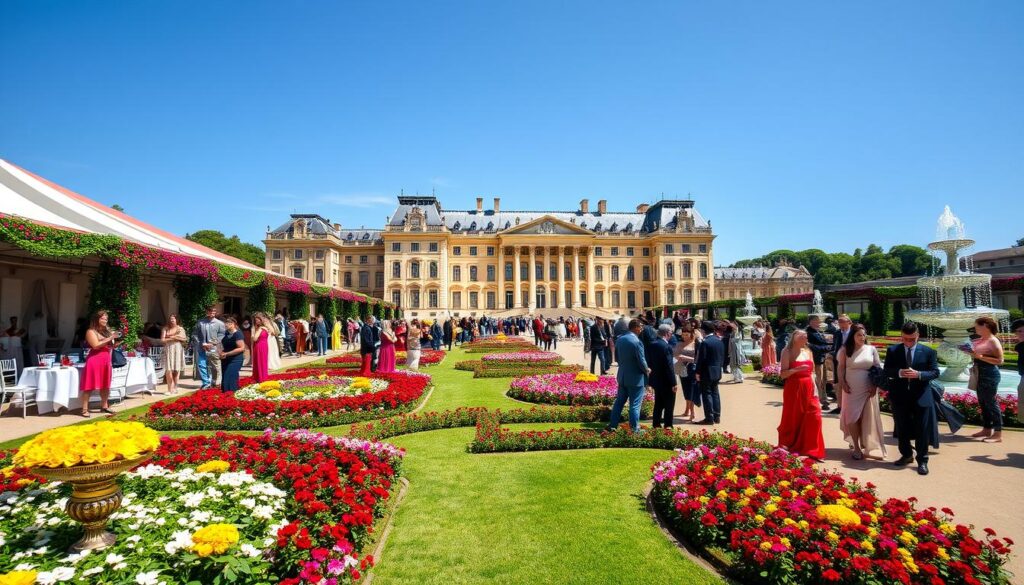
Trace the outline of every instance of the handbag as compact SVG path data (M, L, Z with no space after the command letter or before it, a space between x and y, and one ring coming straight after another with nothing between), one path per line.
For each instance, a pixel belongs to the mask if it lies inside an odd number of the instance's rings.
M977 391L979 383L979 373L977 365L972 365L970 371L967 389L973 391Z
M872 365L868 370L868 377L871 383L879 389L884 390L888 390L888 378L882 368L877 365Z
M127 360L124 353L122 349L118 348L112 350L111 355L111 363L113 368L119 368L127 366Z

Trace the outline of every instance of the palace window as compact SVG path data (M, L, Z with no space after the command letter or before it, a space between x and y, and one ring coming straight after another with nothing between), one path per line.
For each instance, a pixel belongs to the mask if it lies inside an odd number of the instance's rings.
M369 288L369 273L365 271L360 271L358 277L359 287L364 289Z
M685 304L689 304L693 302L693 291L688 289L683 291L683 301Z
M475 246L470 246L469 249L469 255L472 256L477 256L478 248Z
M650 248L646 247L642 248L642 256L645 257L649 257L650 255Z
M619 266L616 265L611 267L611 281L615 282L619 281L620 273Z
M293 278L300 279L304 278L303 277L303 268L299 266L297 266L292 269L293 274Z
M461 266L453 266L452 271L452 280L457 282L461 281Z
M478 279L478 266L469 266L469 282L476 282Z
M324 281L324 270L321 268L316 268L315 271L315 281L318 283L322 284Z
M495 247L493 246L488 246L486 250L487 256L494 256L495 254Z
M496 309L496 293L493 291L488 291L486 294L486 309L491 310Z
M621 307L621 295L620 291L611 291L611 308L617 308Z
M572 267L570 263L565 263L563 267L563 278L566 280L572 280Z
M513 263L507 262L504 267L505 279L508 280L513 280Z
M384 286L384 272L375 272L375 288L382 289Z
M535 266L535 280L543 280L544 273L544 269L543 264L537 263Z
M410 278L420 278L420 265L419 261L414 261L410 263Z
M708 302L708 290L706 289L701 289L699 295L700 302L703 303Z
M642 281L651 281L651 273L650 266L644 265L642 268Z
M434 279L438 278L438 263L433 261L429 263L429 277Z
M430 290L428 293L428 304L429 308L438 308L438 303L439 299L437 290Z
M665 253L668 254L674 254L674 244L665 244Z
M275 260L281 260L281 250L276 250L276 249L272 251L272 259Z
M704 279L708 278L708 268L707 263L701 262L699 266L699 274L700 278Z
M604 267L599 265L595 267L595 280L599 282L604 281Z
M452 292L452 309L461 309L461 292Z
M611 256L618 256L619 254L619 248L617 247L611 247Z
M636 296L635 291L627 291L627 306L631 309L636 307Z
M690 253L691 251L691 245L689 244L683 244L681 245L682 249L682 253Z
M392 252L401 252L401 243L399 242L392 242L391 246Z
M353 286L352 272L345 272L343 278L344 285L342 286L349 288Z
M698 249L699 253L705 253L709 250L707 244L699 244Z
M634 281L635 279L635 271L634 267L630 265L631 266L627 266L626 271L626 280L629 281Z
M396 278L401 278L401 264L398 260L392 263L392 277L398 279Z
M523 280L528 280L529 276L529 267L527 263L520 263L520 278Z
M359 258L359 263L362 264L368 264L368 256L366 255L361 255Z
M314 254L314 258L318 260L323 260L324 258L324 251L322 250L316 250Z
M634 248L632 247L626 247L626 257L630 257L634 256Z
M439 247L437 242L431 242L428 244L428 248L429 252L438 252Z
M411 307L416 309L420 308L420 291L415 289L410 291L411 301Z
M598 246L594 248L594 255L597 256L602 256L603 254L603 248L600 246Z
M298 259L303 259L303 250L299 249L295 249L294 251L293 249L293 259L300 260Z
M401 306L401 292L398 290L394 290L392 293L392 303L397 306Z
M585 263L580 263L579 268L578 279L582 281L586 280L586 276L587 266Z
M414 242L410 243L410 251L413 252L419 252L420 250L420 243L418 242Z
M496 279L496 267L493 265L489 265L486 267L487 279L488 282L494 282Z
M461 254L461 247L459 246L454 246L452 250L453 255L456 256L460 256Z
M469 292L469 309L475 309L479 308L479 293L474 291Z
M675 291L671 289L667 289L669 290L666 290L666 303L669 304L674 304L675 302Z
M604 291L595 291L595 303L597 308L604 308Z
M689 261L682 263L682 269L683 277L689 279L692 275L692 265Z
M557 280L558 276L557 264L552 262L549 266L549 280Z
M352 259L353 257L349 255L348 255L346 256L345 257L345 263L350 264L354 261Z
M674 263L670 261L665 263L665 270L666 278L674 278Z

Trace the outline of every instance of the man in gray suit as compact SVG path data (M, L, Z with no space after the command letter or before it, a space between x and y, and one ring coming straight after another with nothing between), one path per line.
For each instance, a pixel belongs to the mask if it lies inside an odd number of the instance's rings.
M617 429L621 419L621 412L628 399L629 405L629 424L634 433L640 432L639 423L640 409L647 384L647 378L651 372L646 361L644 348L638 336L643 328L643 323L636 318L628 323L628 332L616 339L615 344L619 365L616 378L618 385L617 396L612 409L608 430Z

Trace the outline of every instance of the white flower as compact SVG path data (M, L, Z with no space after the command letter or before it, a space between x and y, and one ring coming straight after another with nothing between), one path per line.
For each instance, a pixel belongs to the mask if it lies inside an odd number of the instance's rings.
M160 572L159 569L155 571L143 572L138 574L135 578L135 582L140 585L157 585Z
M104 559L106 564L111 564L111 565L122 562L125 557L121 555L114 553L108 553Z
M245 498L241 500L240 499L239 504L247 508L254 508L256 505L256 500L253 498Z
M58 567L50 571L38 572L36 579L36 583L40 585L51 585L58 582L67 581L75 577L75 569L72 567Z
M105 568L101 566L97 566L83 571L83 576L89 576L103 572Z
M192 492L194 493L189 493L184 496L183 502L186 507L193 508L197 508L202 502L206 497L205 493L201 492Z
M254 518L263 519L268 519L268 520L273 518L274 509L269 506L261 505L254 508L252 513Z
M126 563L120 562L122 563L118 563L111 568L114 570L121 570L127 567Z
M199 510L196 510L190 513L190 519L196 522L203 523L209 522L211 516L211 512Z
M172 534L172 540L164 545L165 552L170 555L176 554L179 550L187 548L192 545L191 533L188 531L177 531Z
M248 556L253 558L261 556L262 552L254 546L248 543L243 543L239 548L242 553Z
M36 566L30 563L21 563L14 567L14 571L29 571L34 570Z
M164 526L166 523L166 519L162 517L155 519L155 524L159 526Z

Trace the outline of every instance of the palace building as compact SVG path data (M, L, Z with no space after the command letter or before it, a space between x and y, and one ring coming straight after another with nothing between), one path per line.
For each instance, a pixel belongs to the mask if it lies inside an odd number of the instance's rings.
M645 307L677 303L704 302L716 298L713 274L713 235L710 222L701 217L692 200L668 200L639 205L630 212L608 211L605 199L593 211L585 198L574 211L527 211L501 210L499 197L493 199L493 209L484 209L483 198L477 198L474 210L445 210L435 196L402 196L383 229L349 229L315 214L295 214L278 228L268 231L266 239L266 268L319 285L340 286L397 303L409 317L528 314L635 314Z
M773 267L752 267L742 268L720 267L714 268L714 275L716 300L743 299L749 291L753 297L760 298L813 292L814 286L814 278L804 266L795 267L785 262L779 262Z

